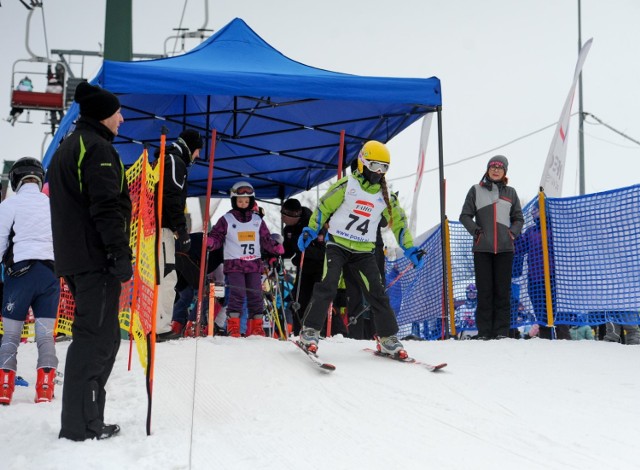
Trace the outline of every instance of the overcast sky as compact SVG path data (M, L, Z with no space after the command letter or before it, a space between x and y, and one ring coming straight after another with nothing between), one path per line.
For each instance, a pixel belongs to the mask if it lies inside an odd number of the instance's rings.
M479 180L491 155L499 152L510 158L509 177L524 203L535 195L556 122L570 87L578 52L578 0L448 0L355 1L345 0L236 0L232 2L209 0L209 17L207 27L217 31L235 17L243 18L258 34L286 56L312 66L358 75L441 78L443 94L443 140L445 164L486 152L549 125L547 129L482 156L446 168L448 217L456 221L468 188ZM640 79L640 3L635 0L582 0L582 42L593 36L594 42L583 69L584 110L640 141L640 99L637 89ZM597 192L638 183L640 147L600 125L585 124L586 191ZM105 0L43 0L49 49L97 50L104 41ZM134 0L134 53L162 53L167 39L180 24L184 3L177 0ZM0 29L2 37L0 88L5 90L4 117L8 115L12 62L29 57L24 43L27 11L18 0L3 0L0 9ZM416 123L389 143L393 158L389 176L408 208L415 177L397 179L416 172L421 123ZM44 117L42 112L31 112L32 125L0 123L1 158L11 160L27 155L40 157L47 127L40 124ZM421 191L417 233L423 232L439 221L437 171L426 174ZM578 159L577 117L572 117L563 196L578 195L577 163ZM182 26L193 30L204 26L204 0L189 0ZM37 54L46 55L41 11L36 11L31 26L30 48ZM433 168L437 163L437 132L433 125L425 168ZM100 67L97 60L86 60L83 75L91 79ZM185 44L188 50L198 43L193 39ZM576 95L573 112L578 110ZM175 42L168 41L170 51Z

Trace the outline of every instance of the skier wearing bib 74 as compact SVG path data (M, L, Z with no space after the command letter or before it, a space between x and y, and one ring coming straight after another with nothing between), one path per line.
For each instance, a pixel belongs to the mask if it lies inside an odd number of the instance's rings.
M377 141L367 141L359 153L357 170L333 184L320 200L318 207L311 216L308 227L304 228L298 240L298 248L303 252L316 237L318 232L329 219L328 240L326 244L325 266L322 280L314 285L312 298L306 309L299 341L309 352L316 353L320 332L330 304L335 296L343 268L351 270L370 306L377 340L378 351L401 359L409 357L397 337L398 327L395 314L390 305L374 254L377 228L382 218L386 219L406 257L418 268L422 267L424 253L413 245L412 237L408 229L406 217L395 195L389 193L384 176L390 165L390 153L385 145Z

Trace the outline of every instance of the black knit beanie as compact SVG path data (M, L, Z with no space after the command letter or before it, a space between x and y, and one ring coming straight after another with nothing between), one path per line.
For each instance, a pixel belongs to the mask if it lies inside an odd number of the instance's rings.
M203 145L203 139L198 131L192 129L188 129L184 131L178 136L187 146L192 156L194 151L198 149L202 149Z
M114 115L121 107L118 97L105 89L91 85L87 81L80 82L75 91L74 100L80 105L80 115L83 117L89 117L101 121Z
M291 198L283 203L281 210L281 214L286 216L293 217L300 217L302 214L302 208L301 204L296 198Z

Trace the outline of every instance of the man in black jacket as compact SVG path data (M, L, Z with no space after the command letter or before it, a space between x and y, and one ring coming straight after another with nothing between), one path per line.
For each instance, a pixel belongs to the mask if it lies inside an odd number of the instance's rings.
M174 305L176 294L175 289L178 279L175 267L175 259L176 251L188 255L190 247L190 238L185 213L187 194L187 172L189 167L198 156L203 145L203 140L199 132L192 129L187 129L181 133L177 140L167 148L165 155L163 190L161 246L159 264L159 270L160 280L156 314L156 326L157 340L162 341L179 338L181 334L172 330L171 325Z
M284 225L282 233L284 239L283 244L285 251L283 258L290 258L293 264L297 268L294 292L294 299L297 304L298 309L293 311L293 334L298 336L301 326L301 316L310 300L314 284L322 279L325 250L323 235L314 240L305 252L303 261L302 255L297 245L297 241L304 227L308 225L312 212L308 207L303 207L297 199L291 198L283 203L281 210L281 214Z
M129 245L129 230L131 214L131 204L123 165L112 143L123 120L118 98L106 90L82 81L77 87L74 98L80 107L80 116L75 131L64 140L52 158L48 171L56 275L64 277L75 299L76 307L72 329L73 339L67 351L63 392L60 437L76 441L108 438L119 432L120 426L104 424L104 410L106 398L105 385L113 367L120 343L120 331L118 318L121 283L132 278L131 251Z

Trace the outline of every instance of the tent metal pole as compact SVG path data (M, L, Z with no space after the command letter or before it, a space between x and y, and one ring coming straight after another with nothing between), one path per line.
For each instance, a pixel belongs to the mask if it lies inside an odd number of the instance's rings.
M216 141L217 134L215 127L211 131L211 137L209 149L210 153L209 158L208 178L206 198L203 221L203 237L201 249L200 266L199 285L197 299L197 307L196 314L197 318L196 325L196 337L200 337L202 313L202 303L206 272L207 243L208 227L210 216L210 203L213 184L213 175L215 155ZM213 336L213 322L211 322L208 327L207 336Z
M447 339L449 335L448 321L449 317L449 303L446 298L448 294L448 281L446 255L447 251L445 231L446 215L446 181L444 175L443 140L442 127L442 107L438 106L436 111L437 113L438 133L439 175L440 197L441 238L442 248L442 259L443 295L442 328L441 339Z
M338 160L338 170L337 177L338 175L338 180L343 176L344 156L345 131L344 129L340 131L339 147Z

